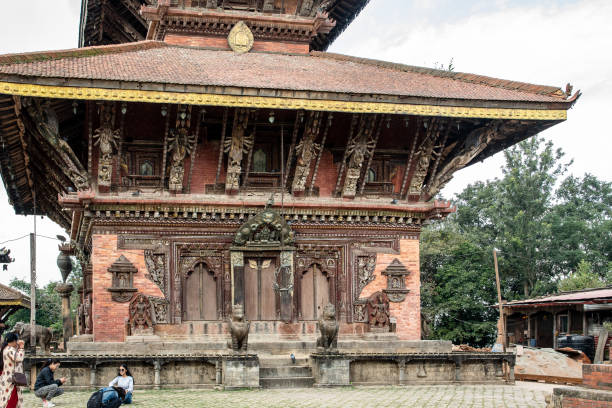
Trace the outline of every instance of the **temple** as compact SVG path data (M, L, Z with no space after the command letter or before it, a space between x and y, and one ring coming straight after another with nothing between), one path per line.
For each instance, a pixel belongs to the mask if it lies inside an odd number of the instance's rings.
M552 87L346 56L324 52L369 1L365 0L82 0L79 49L0 56L0 171L15 213L46 215L70 232L70 242L62 251L78 256L85 270L76 332L68 351L90 353L102 350L136 350L137 344L200 344L200 351L229 336L227 321L238 304L244 309L254 350L274 338L284 353L297 343L306 351L314 348L318 322L327 304L334 305L341 347L351 348L350 340L392 339L400 351L421 337L419 257L419 233L424 223L455 211L451 204L434 198L457 171L565 120L579 93Z

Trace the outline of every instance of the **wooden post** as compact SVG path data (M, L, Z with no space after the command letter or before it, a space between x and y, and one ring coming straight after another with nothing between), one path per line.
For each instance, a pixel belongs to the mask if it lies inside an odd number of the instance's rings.
M36 320L36 305L35 307L36 296L36 232L30 234L30 263L31 265L30 270L31 279L30 281L31 285L30 298L31 296L30 313L30 323L31 327L30 334L30 347L32 351L32 354L36 354L36 332L35 328ZM34 219L36 218L36 214L34 214ZM34 231L36 231L36 227L34 227ZM36 225L36 222L33 223Z
M494 264L495 268L496 282L498 298L499 311L500 317L499 316L500 322L499 327L500 329L498 341L501 340L500 343L505 351L506 346L505 323L503 314L503 310L501 294L499 273L498 269L497 254L496 249L493 249Z

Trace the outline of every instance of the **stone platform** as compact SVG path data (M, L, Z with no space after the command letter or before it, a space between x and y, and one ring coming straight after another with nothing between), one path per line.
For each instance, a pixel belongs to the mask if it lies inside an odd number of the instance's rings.
M128 338L128 341L119 343L107 342L90 342L72 341L68 342L68 355L123 354L137 355L206 353L211 354L228 353L227 342L230 336L210 336L208 337L192 337L188 339L158 337L143 341ZM348 337L341 338L338 342L338 351L346 353L356 352L369 353L387 352L392 353L450 353L452 346L451 341L425 340L400 340L394 335L380 335L375 335ZM249 335L249 353L261 355L287 355L291 354L307 356L317 351L315 336L306 336L299 339L284 339L278 336L262 335Z

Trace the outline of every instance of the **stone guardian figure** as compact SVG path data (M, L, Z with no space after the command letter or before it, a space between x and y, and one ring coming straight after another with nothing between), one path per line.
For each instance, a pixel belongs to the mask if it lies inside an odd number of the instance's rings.
M229 325L231 337L231 341L228 341L228 347L232 349L233 352L238 353L247 353L248 335L251 324L245 318L243 305L239 304L234 306L232 318L229 322Z
M336 319L335 306L329 302L323 309L322 316L319 318L318 323L320 335L317 339L317 348L319 351L332 352L337 351L337 340L339 328L339 325Z

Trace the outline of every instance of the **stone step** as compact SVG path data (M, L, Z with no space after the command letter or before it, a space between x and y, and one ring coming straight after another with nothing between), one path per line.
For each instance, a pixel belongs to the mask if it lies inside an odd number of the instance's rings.
M260 386L265 389L276 388L301 388L312 387L314 383L314 377L277 377L261 378L260 376Z
M286 355L271 355L268 354L264 355L259 355L260 368L273 367L298 366L310 366L310 360L308 356L300 355L295 355L295 363L291 360L290 356Z
M312 377L312 370L310 366L282 366L280 367L266 367L260 368L260 378L268 378L281 377L285 378L298 377Z

